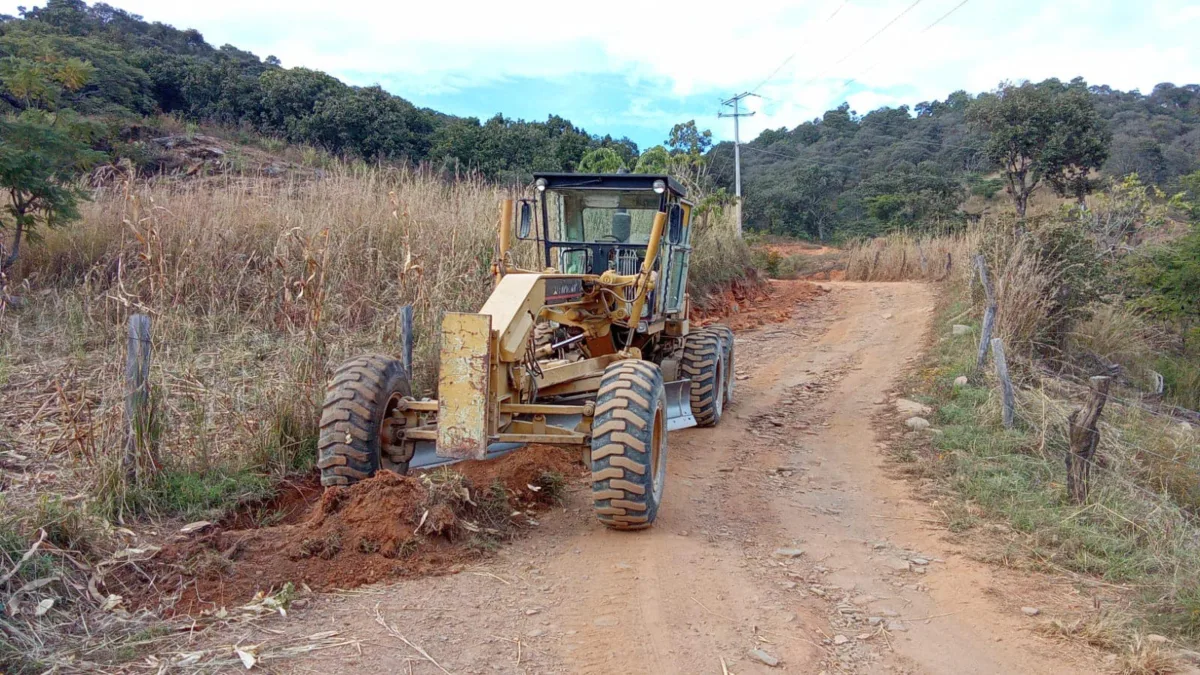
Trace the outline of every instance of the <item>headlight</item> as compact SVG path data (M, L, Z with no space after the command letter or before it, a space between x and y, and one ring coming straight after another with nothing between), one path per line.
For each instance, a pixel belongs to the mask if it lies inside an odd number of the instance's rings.
M666 182L660 179L653 182L653 189L655 193L659 194L663 194L666 190Z
M538 178L535 182L535 188L540 192L544 192L547 187L547 183L546 179L542 178Z

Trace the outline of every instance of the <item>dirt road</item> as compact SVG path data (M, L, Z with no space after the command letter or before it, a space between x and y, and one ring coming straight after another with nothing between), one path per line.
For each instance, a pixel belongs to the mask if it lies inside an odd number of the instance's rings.
M656 527L640 533L611 533L593 521L582 481L573 488L566 507L547 514L536 532L501 551L484 565L453 574L316 598L297 617L272 627L295 637L333 630L358 643L275 665L282 671L394 673L723 673L771 672L1042 673L1096 672L1098 665L1088 653L1070 651L1029 631L1034 622L1013 605L1013 578L964 557L939 524L939 512L912 498L909 484L889 476L871 419L890 399L897 379L922 347L934 304L930 288L916 284L836 283L826 296L801 308L791 321L739 334L737 400L717 429L693 429L671 434L665 502ZM418 646L441 667L420 656Z

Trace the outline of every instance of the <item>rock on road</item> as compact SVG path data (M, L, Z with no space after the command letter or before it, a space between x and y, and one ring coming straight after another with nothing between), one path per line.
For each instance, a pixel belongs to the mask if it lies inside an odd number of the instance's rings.
M271 665L277 671L303 673L710 673L823 672L964 673L1064 673L1097 671L1095 655L1038 637L1028 629L1032 620L998 601L1008 580L999 571L969 559L944 538L940 513L913 497L910 485L889 475L871 421L924 344L934 304L932 288L914 283L831 283L831 292L799 309L790 321L738 334L736 400L716 429L689 429L671 434L664 502L655 528L635 533L610 532L594 521L583 484L573 487L565 507L546 514L537 530L479 565L456 574L317 596L299 616L271 626L275 641L333 630L351 644ZM378 623L379 616L395 630L393 635ZM437 666L407 643L422 648ZM253 632L236 638L254 642Z

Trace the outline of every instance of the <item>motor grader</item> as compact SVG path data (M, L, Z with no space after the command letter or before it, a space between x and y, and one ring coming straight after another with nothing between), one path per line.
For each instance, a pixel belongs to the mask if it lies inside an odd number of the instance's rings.
M406 360L374 355L352 359L336 370L329 384L320 425L319 460L323 486L348 485L386 469L400 473L466 459L487 459L534 443L580 446L591 469L594 512L601 522L614 529L642 529L654 523L663 495L669 430L717 424L733 394L734 334L723 326L690 327L687 285L694 207L679 184L666 175L538 173L534 177L532 197L501 202L494 290L478 313L446 313L443 318L436 400L414 398ZM532 243L543 270L523 269L515 263L513 237Z

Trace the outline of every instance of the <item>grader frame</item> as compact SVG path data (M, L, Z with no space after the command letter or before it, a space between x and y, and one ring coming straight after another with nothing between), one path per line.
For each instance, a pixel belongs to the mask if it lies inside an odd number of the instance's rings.
M479 312L444 314L436 401L411 397L409 374L389 357L369 356L350 361L336 372L327 392L318 459L324 485L346 485L384 468L401 472L455 461L484 459L533 443L581 446L592 469L595 510L602 523L618 529L639 529L653 523L664 486L667 430L716 423L732 394L733 333L719 326L694 331L689 324L686 289L692 207L682 189L667 176L626 174L535 174L534 198L501 202L494 291ZM547 265L541 272L518 267L513 261L513 229L521 239L533 239Z

